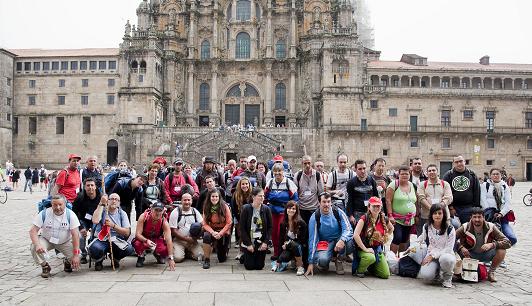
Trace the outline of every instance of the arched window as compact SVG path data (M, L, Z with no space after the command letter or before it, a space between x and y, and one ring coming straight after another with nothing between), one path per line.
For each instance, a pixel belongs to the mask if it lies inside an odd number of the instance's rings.
M335 75L337 75L337 77L342 79L350 77L349 76L349 62L346 60L339 60L335 59L332 63L333 73ZM375 84L378 85L378 82Z
M210 110L210 95L209 91L210 87L207 83L202 83L200 86L199 105L199 109L203 111L207 111Z
M201 45L201 60L206 60L210 58L210 44L208 40L204 40Z
M256 89L251 85L247 83L246 82L246 87L244 92L244 96L247 97L258 97L259 95Z
M145 70L146 66L146 63L143 59L140 64L140 68L144 68Z
M277 110L286 109L286 86L282 83L278 83L275 88L275 109Z
M227 97L239 97L241 96L241 92L239 86L239 84L237 84L230 88L227 94Z
M250 20L251 6L251 2L248 0L238 0L237 3L236 14L237 20L242 21Z
M245 32L241 32L237 35L236 40L236 44L235 57L238 59L245 59L250 58L250 35Z
M286 44L284 40L280 39L279 39L276 44L276 58L278 59L282 59L286 58Z
M134 60L131 65L131 68L135 68L134 69L138 68L138 62L135 60Z
M245 83L245 87L243 88L245 97L257 97L260 95L259 94L255 87L248 83ZM229 89L226 95L228 97L242 97L241 84L236 84Z

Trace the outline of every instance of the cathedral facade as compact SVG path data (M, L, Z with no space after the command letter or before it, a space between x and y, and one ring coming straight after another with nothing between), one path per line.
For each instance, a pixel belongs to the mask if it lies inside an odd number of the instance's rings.
M222 162L238 156L253 153L265 161L277 152L294 162L305 153L334 167L337 153L347 153L351 159L384 157L390 166L404 164L417 155L447 170L454 154L463 154L472 169L479 171L502 165L517 178L532 178L532 65L490 63L489 56L482 57L478 63L451 63L433 62L416 54L406 54L398 61L382 61L379 54L362 34L356 18L357 7L347 0L185 0L143 0L137 8L137 24L126 23L119 49L39 50L4 50L2 62L11 63L12 70L1 70L12 83L12 102L0 122L0 127L12 136L12 149L4 154L20 165L44 163L62 167L67 152L73 151L83 155L92 153L111 164L123 158L133 163L144 163L159 155L172 159L177 153L189 162L198 163L202 155L213 156Z

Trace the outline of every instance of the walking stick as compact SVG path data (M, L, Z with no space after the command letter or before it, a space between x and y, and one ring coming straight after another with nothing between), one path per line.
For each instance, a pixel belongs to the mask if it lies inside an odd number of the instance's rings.
M111 230L110 228L108 235L107 235L110 247L111 263L113 271L115 271L115 267L113 251L112 243L111 238ZM104 177L103 170L102 172L102 181L101 179L102 194L105 194L105 190ZM106 217L108 216L108 210L107 206L105 207Z

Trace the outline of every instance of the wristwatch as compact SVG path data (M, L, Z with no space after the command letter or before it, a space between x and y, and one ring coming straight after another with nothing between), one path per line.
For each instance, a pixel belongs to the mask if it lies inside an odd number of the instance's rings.
M169 255L169 259L173 261L174 260L174 256L173 255Z

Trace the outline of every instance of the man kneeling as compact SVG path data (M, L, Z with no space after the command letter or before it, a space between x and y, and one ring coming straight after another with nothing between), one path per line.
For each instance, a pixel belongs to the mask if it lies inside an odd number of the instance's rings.
M458 249L463 257L468 257L476 259L482 262L491 262L490 269L488 273L488 280L492 282L496 282L495 271L500 264L505 259L506 249L511 248L511 241L492 223L485 221L483 210L479 207L473 208L471 218L469 222L463 224L456 232L456 237L459 243Z
M91 257L96 261L95 266L95 271L101 271L103 267L103 261L105 258L106 254L110 252L109 233L111 238L113 259L115 268L119 268L119 261L123 258L133 253L133 247L126 241L130 234L130 225L127 213L120 208L120 198L118 194L112 193L107 200L107 196L102 196L99 204L92 217L92 221L96 226L94 231L96 235L93 240L89 245L88 250Z
M51 199L51 208L44 209L40 213L36 215L29 233L32 242L31 247L31 253L34 259L35 263L41 265L42 269L41 277L46 278L50 277L51 268L48 262L48 251L54 249L65 256L64 263L64 272L72 272L72 269L78 269L80 264L79 233L78 228L80 225L78 218L70 209L66 208L66 199L61 195L54 195Z
M353 232L349 221L346 215L343 211L332 206L331 201L331 194L326 192L319 195L320 204L319 208L312 215L309 222L309 258L309 266L305 275L313 274L314 265L317 264L318 270L328 270L330 261L335 257L336 273L340 275L344 274L342 258L351 253L353 249Z
M174 209L170 215L169 223L174 241L173 245L174 249L174 261L177 263L181 262L185 259L185 255L189 254L191 259L197 260L203 253L202 245L198 244L198 240L202 234L202 216L197 209L191 207L192 203L192 195L188 193L183 193L181 200L182 206Z

